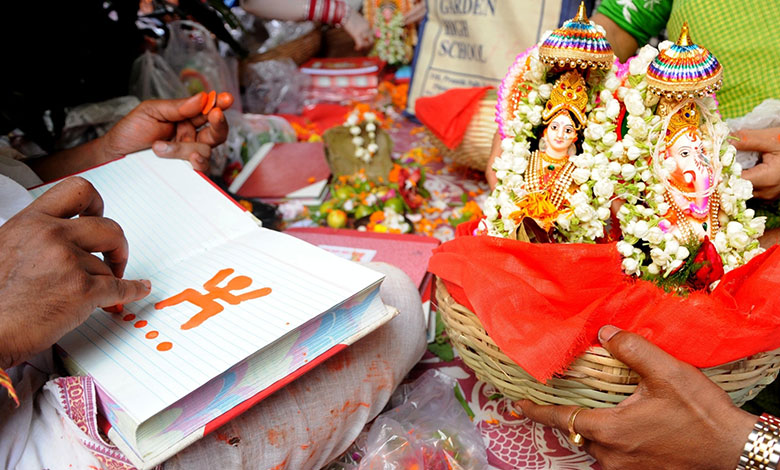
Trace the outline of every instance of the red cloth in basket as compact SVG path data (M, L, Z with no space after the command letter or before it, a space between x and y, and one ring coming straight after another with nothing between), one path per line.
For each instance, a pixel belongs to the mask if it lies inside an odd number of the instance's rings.
M451 150L456 148L462 141L468 126L480 102L491 87L484 87L451 89L439 95L418 98L415 104L415 113L417 118L438 138Z
M458 237L436 248L428 269L441 278L454 299L474 312L488 333L502 351L536 379L543 382L565 369L572 360L592 345L598 345L597 332L602 325L611 324L640 334L674 356L698 367L710 367L780 347L780 251L773 247L747 264L726 274L711 294L696 291L685 297L667 293L650 282L630 278L621 271L621 257L614 244L534 244L487 236L470 236L474 223L458 226Z

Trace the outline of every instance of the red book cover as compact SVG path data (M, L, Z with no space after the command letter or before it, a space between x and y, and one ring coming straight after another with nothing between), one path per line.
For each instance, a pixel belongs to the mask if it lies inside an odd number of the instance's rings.
M331 172L325 155L323 142L297 142L295 143L270 143L263 145L247 163L230 186L229 191L242 197L249 198L272 199L283 198L318 199L324 192Z

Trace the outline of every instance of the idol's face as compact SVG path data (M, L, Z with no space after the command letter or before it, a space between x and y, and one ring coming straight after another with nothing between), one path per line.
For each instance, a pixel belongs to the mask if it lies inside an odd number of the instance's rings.
M547 145L547 152L554 154L563 155L567 154L569 149L576 139L577 133L573 122L567 113L561 113L554 118L548 125L546 129L543 137Z
M690 130L679 136L667 150L666 158L674 160L674 169L671 173L671 181L677 188L687 192L703 191L709 187L711 170L709 161L705 153L702 140L696 131Z

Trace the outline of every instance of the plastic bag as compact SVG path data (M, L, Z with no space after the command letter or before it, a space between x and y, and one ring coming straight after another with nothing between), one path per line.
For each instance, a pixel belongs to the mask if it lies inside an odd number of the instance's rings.
M185 20L172 21L168 26L170 34L169 42L163 52L164 59L176 73L190 95L203 91L215 90L219 92L224 91L231 92L238 102L239 97L237 76L225 60L220 55L216 44L209 31L200 24ZM237 109L241 109L240 103L233 104Z
M271 60L255 62L247 65L243 81L245 85L244 101L244 111L259 114L284 113L289 114L300 114L303 107L302 91L306 88L309 82L308 76L300 72L294 61L289 58L279 60Z
M124 96L97 103L91 103L80 105L69 110L66 119L58 145L60 149L70 148L85 143L103 135L118 121L141 103L135 96Z
M269 36L258 49L256 53L263 53L281 45L292 41L309 33L315 28L315 23L306 21L304 22L273 20L264 21L264 26Z
M226 143L229 150L229 159L244 164L250 159L263 144L270 142L294 142L298 139L296 133L288 121L278 116L251 114L243 114L229 109L225 114L229 125L229 132Z
M344 465L345 470L406 470L414 468L429 470L483 470L487 468L486 448L479 432L454 396L455 380L436 370L429 370L407 389L401 388L395 395L405 396L403 404L380 415L375 421L367 435L364 446L365 454L360 460L358 466L350 469L348 465Z
M141 100L156 99L170 99L183 98L187 96L187 91L175 72L161 56L150 51L146 51L134 61L131 71L130 82L130 93Z
M739 118L728 119L727 123L732 132L747 129L762 129L780 126L780 100L776 99L767 99L754 108L751 112ZM736 159L744 169L750 168L756 165L759 160L759 152L751 151L738 151L736 155Z

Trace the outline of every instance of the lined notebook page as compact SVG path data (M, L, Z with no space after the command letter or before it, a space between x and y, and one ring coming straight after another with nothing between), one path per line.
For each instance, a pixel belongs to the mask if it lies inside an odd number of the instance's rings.
M98 309L86 322L57 343L92 376L120 407L137 421L144 421L232 366L280 337L382 280L379 273L337 257L293 237L257 227L249 216L227 199L185 163L159 159L148 153L130 156L79 175L91 181L105 199L105 214L123 226L131 248L126 278L148 278L154 287L149 297L125 306L123 314L110 314ZM224 309L199 322L192 320L204 309L187 299L169 306L154 305L187 291L186 297L207 306L215 303ZM210 291L203 286L220 272L224 276ZM229 283L231 288L216 298L201 300ZM254 298L239 301L233 297L255 292ZM223 299L230 297L236 306Z

